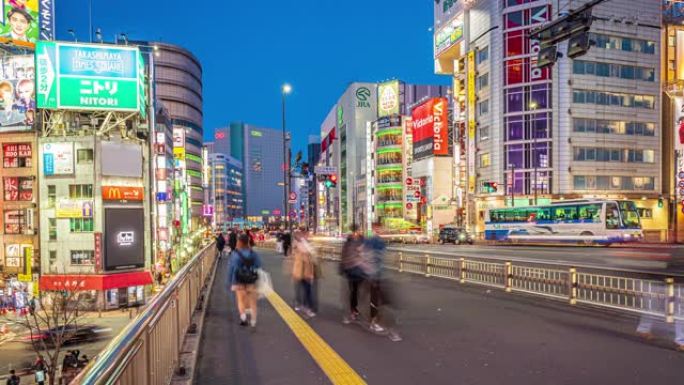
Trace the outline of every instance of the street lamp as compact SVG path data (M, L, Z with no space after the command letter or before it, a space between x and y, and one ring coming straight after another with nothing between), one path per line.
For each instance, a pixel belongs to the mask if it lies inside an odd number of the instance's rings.
M283 218L287 221L290 232L292 228L292 222L289 218L288 206L289 168L289 164L287 150L286 125L286 96L292 92L292 88L290 84L286 83L281 87L282 105L282 119L283 153L283 176L284 180L283 199Z
M538 105L536 101L532 101L529 105L530 109L532 112L531 119L532 117L532 124L533 146L532 156L534 175L533 181L534 185L534 203L536 206L538 202L537 183L537 143L536 120L536 112Z

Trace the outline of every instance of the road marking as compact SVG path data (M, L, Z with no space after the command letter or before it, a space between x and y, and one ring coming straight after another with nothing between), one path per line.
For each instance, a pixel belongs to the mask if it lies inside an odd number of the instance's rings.
M272 291L266 297L276 311L292 331L300 342L327 376L333 384L348 385L358 385L366 383L348 364L345 360L326 343L281 297L276 292Z

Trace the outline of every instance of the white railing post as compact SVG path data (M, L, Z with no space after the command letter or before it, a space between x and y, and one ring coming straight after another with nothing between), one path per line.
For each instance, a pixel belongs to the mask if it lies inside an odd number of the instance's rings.
M666 296L667 294L666 303L666 323L674 323L675 303L675 295L674 278L665 278L666 290Z
M506 261L508 262L505 262L505 291L507 292L511 292L512 290L512 276L513 278L512 269L512 264L510 261Z
M429 254L425 254L426 262L426 270L425 275L426 277L430 277L431 275L431 258Z
M572 267L569 270L569 303L574 306L577 302L577 291L578 281L576 268Z
M398 268L400 273L403 272L403 252L400 251L399 254L399 264Z
M464 259L463 257L459 259L459 271L460 269L459 276L459 281L461 284L465 283L466 279L466 268L465 257Z

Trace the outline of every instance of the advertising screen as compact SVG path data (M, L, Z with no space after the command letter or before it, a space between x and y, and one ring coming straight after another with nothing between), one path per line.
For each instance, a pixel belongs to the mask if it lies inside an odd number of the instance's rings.
M105 245L104 262L104 267L106 271L130 269L144 267L144 212L142 208L105 208L105 222L104 241Z
M414 109L412 113L413 129L413 155L415 160L421 159L432 155L441 156L446 156L450 155L448 136L448 102L446 98L434 98L425 102Z
M34 62L33 55L19 55L15 56L5 56L0 59L0 132L21 131L31 130L36 114L35 88L34 77Z
M0 14L0 43L13 45L30 48L34 48L38 39L49 40L54 39L54 0L6 0L1 2L2 8Z
M143 96L144 88L141 83L145 79L140 75L141 67L138 47L98 45L39 41L36 47L37 104L39 108L52 109L130 111L144 112Z
M378 90L378 116L381 117L387 116L400 113L400 106L399 81L390 81L379 85Z
M462 39L463 35L463 21L461 16L450 21L435 34L435 56L437 56L444 51L451 47Z
M131 177L137 178L142 177L142 147L136 143L111 141L103 141L101 144L101 169L102 175L110 176Z

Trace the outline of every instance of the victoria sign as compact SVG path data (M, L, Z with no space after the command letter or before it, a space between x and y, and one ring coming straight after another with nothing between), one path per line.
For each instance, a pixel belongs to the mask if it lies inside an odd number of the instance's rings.
M446 98L433 98L416 107L412 112L413 130L413 155L416 160L434 155L437 156L450 156L450 151L449 147L448 102Z

